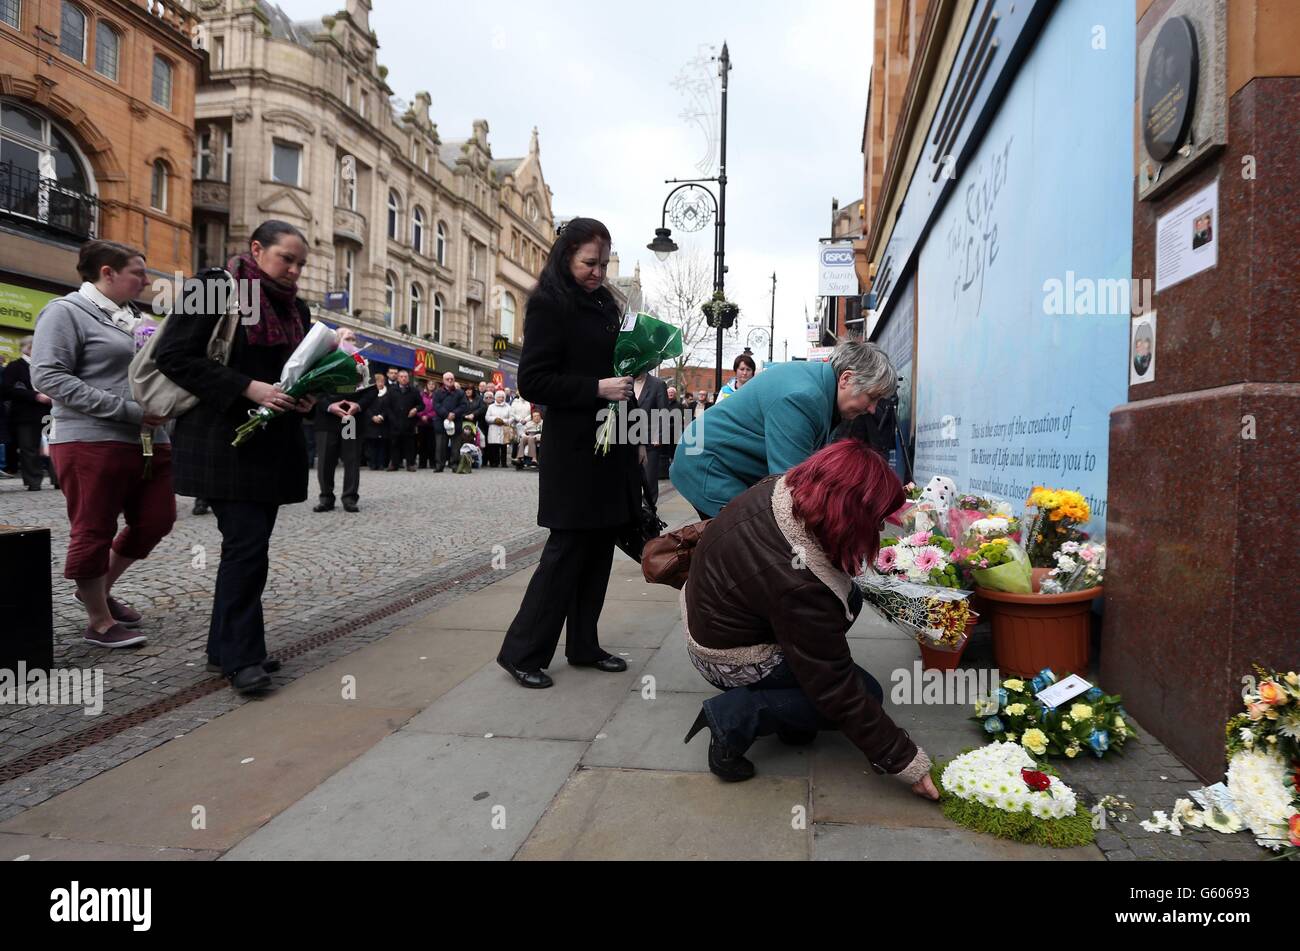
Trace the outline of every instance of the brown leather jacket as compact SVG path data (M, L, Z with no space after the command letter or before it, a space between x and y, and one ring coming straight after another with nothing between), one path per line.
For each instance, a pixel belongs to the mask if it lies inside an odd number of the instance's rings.
M899 773L912 764L919 750L906 731L895 725L858 677L845 635L855 619L848 610L846 576L829 565L819 551L806 548L798 559L787 533L802 531L802 525L787 515L779 526L772 501L779 477L770 477L735 498L710 522L692 557L685 595L689 636L703 647L723 649L777 642L797 681L822 715L836 724L880 773ZM836 592L823 578L842 587Z

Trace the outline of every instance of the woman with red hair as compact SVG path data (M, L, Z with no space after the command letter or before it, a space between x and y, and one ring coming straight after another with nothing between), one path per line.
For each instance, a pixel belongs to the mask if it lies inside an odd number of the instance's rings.
M883 690L874 677L853 662L846 636L860 609L861 598L852 598L854 576L876 555L883 521L906 501L900 482L877 453L860 440L846 439L830 445L784 475L767 478L734 499L709 524L692 556L688 579L681 595L689 658L707 681L726 692L706 700L686 742L707 725L711 734L708 758L711 771L728 782L752 778L755 767L744 755L756 737L774 734L792 746L810 743L821 729L839 729L860 748L877 772L893 774L927 799L939 798L929 775L930 759L882 709Z

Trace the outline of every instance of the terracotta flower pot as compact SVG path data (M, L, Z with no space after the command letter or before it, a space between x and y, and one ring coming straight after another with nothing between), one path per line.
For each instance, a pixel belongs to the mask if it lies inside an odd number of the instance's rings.
M1051 668L1060 678L1072 673L1087 674L1090 655L1091 601L1102 594L1101 586L1080 591L1054 595L1009 593L984 589L980 592L990 610L996 663L1000 672L1031 678L1044 668Z
M1036 594L1040 591L1042 582L1050 573L1052 569L1044 567L1036 567L1031 569L1031 589Z

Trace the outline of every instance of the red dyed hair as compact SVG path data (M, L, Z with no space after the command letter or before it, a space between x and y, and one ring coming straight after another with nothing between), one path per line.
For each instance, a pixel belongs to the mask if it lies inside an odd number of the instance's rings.
M880 525L886 517L899 509L906 499L901 482L879 454L862 440L846 438L827 446L787 473L785 479L793 498L793 511L835 564L851 575L857 575L864 561L874 560L879 548Z

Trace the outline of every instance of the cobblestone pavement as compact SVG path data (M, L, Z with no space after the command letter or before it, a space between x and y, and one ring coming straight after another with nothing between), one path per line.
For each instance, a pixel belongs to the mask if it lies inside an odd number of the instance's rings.
M316 498L281 509L272 543L270 573L264 603L269 651L350 621L422 587L491 563L544 540L546 532L535 525L537 473L478 469L471 475L362 471L360 513L312 513ZM51 528L56 667L103 670L105 707L97 717L86 716L81 707L57 706L9 707L0 712L0 765L166 696L213 679L205 670L204 648L221 542L214 517L191 515L192 500L178 497L178 518L173 530L148 559L134 565L115 587L114 595L142 611L146 646L110 652L81 641L87 617L73 597L74 585L61 576L69 536L63 494L47 486L37 494L7 479L0 483L0 521ZM225 688L0 785L0 820L21 811L247 701ZM287 663L277 679L286 683L388 633L400 623L400 614L345 636ZM537 561L536 553L463 585L467 592ZM460 596L458 588L412 608L423 612Z

